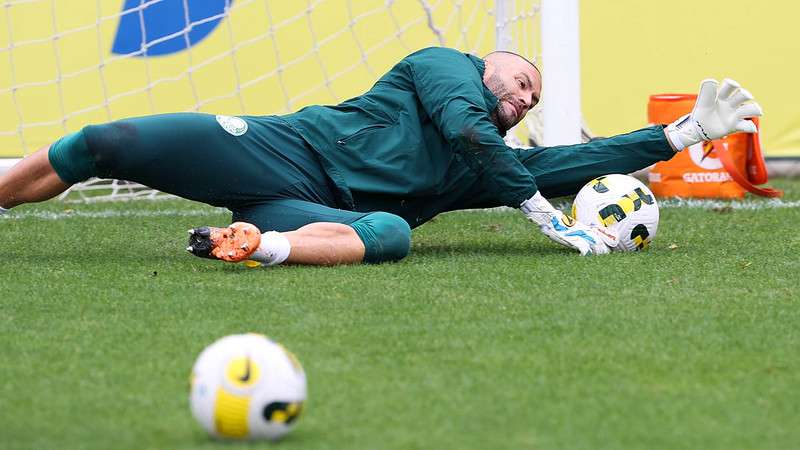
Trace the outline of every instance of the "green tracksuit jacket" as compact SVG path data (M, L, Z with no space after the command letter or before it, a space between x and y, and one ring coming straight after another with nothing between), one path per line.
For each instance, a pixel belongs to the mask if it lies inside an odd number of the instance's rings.
M284 117L293 128L319 152L326 171L338 189L343 209L360 209L357 200L361 192L391 198L414 198L447 195L466 180L447 176L456 173L477 180L485 192L500 204L516 207L538 191L534 178L511 149L506 146L496 126L491 122L489 114L499 101L483 83L484 63L480 58L448 48L426 48L406 57L379 80L367 93L334 106L311 106Z

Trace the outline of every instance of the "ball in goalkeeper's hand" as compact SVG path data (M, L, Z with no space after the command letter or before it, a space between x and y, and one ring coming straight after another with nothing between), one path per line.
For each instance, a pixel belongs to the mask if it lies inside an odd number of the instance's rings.
M648 187L635 178L627 175L611 174L590 181L578 193L573 203L572 214L578 221L590 226L603 226L619 237L619 244L614 250L629 251L639 251L648 247L656 235L659 218L659 210L655 197Z

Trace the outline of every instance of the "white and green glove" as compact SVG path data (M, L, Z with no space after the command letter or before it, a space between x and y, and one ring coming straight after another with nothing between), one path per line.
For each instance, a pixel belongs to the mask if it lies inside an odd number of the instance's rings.
M707 79L702 81L699 94L692 112L680 118L665 129L668 138L675 149L680 150L700 142L713 140L737 132L743 132L752 133L756 132L755 123L746 119L763 115L760 105L753 101L753 96L736 82L726 78L720 86L715 79Z
M555 208L538 192L534 196L522 203L520 208L529 220L537 224L542 232L552 240L565 246L576 249L584 256L590 254L607 254L618 244L618 238L603 228L587 226L578 222Z

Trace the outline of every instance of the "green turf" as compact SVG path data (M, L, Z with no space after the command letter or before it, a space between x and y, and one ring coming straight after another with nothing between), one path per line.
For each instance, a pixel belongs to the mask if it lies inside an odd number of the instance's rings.
M297 427L279 449L791 449L800 443L800 370L799 207L760 210L664 208L657 239L649 252L582 258L551 243L515 212L464 212L444 215L414 232L412 255L398 264L328 268L282 267L258 271L191 257L184 252L185 229L201 224L227 224L225 212L183 201L82 205L47 204L17 208L18 219L0 219L0 449L154 449L273 448L270 444L226 445L209 440L188 412L188 374L198 351L222 335L251 331L268 334L295 352L307 369L310 399ZM788 201L800 201L800 182L783 181Z

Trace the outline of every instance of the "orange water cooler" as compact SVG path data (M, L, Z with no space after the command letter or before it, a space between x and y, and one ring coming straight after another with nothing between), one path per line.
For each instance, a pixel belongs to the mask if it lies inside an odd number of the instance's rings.
M767 197L778 197L782 195L781 191L754 185L767 183L768 177L758 134L736 133L717 140L695 144L680 152L668 161L656 163L651 169L649 176L650 188L657 197L704 198L741 198L748 192ZM648 121L652 124L667 124L692 111L697 95L683 94L660 94L651 96L648 105ZM760 125L757 117L754 121L758 129Z

